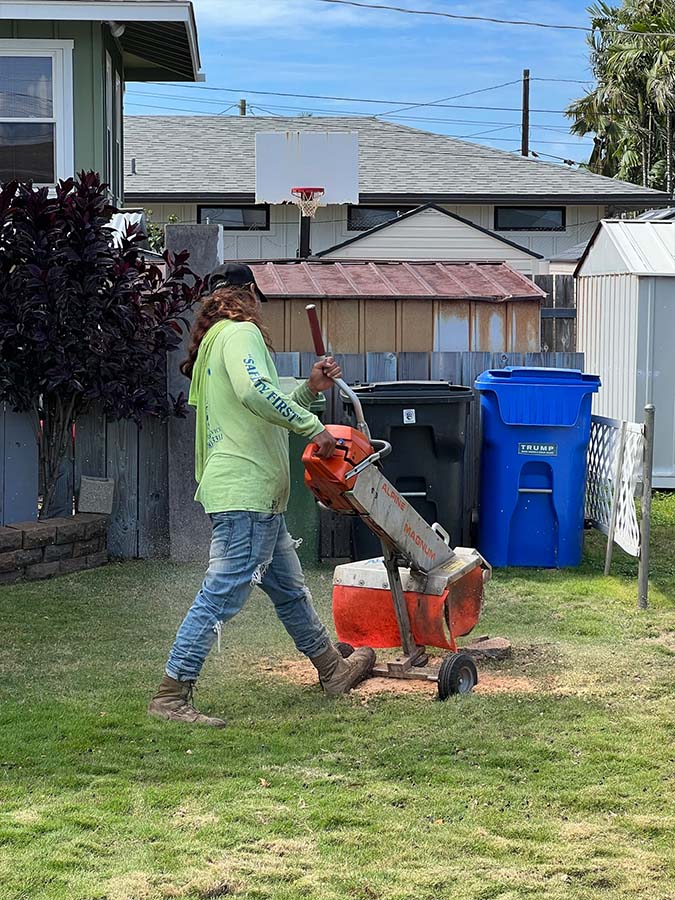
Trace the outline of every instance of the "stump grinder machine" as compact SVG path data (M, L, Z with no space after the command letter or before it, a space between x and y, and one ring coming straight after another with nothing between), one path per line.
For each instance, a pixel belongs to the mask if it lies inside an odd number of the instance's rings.
M429 525L382 474L380 462L392 449L389 443L371 438L358 395L340 378L335 384L353 405L357 427L326 425L338 443L334 456L325 460L315 455L317 446L309 443L303 455L306 485L324 508L346 515L358 516L380 538L383 557L337 566L333 581L333 614L341 651L347 656L356 645L378 648L402 648L402 654L394 659L376 663L372 676L436 681L440 700L454 694L470 692L479 680L473 657L458 650L457 639L470 633L480 618L484 584L491 576L491 568L476 550L462 547L451 548L449 536L439 524ZM325 356L325 346L315 306L306 306L317 356ZM450 650L439 666L430 664L426 646Z

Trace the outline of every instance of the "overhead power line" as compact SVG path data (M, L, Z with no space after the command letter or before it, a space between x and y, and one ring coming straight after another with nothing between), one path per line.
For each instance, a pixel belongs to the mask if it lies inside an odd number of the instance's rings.
M520 26L559 30L576 31L587 33L594 31L588 26L540 22L528 20L519 20L445 12L437 10L421 10L385 4L360 2L360 0L313 0L319 2L368 9L383 10L419 16L437 17L455 20L483 22L487 23L514 26ZM654 37L675 37L675 33L643 31L637 32L618 29L608 29L603 33L608 34Z
M384 99L309 94L289 92L269 91L211 86L176 83L172 84L172 88L190 89L198 91L223 91L244 96L250 94L262 96L287 97L298 99L313 99L360 103L368 103L386 105L398 104L413 107L462 108L471 109L488 109L504 111L520 111L520 108L472 106L468 105L448 104L444 102L432 101L420 102L420 101ZM504 85L494 85L474 91L467 92L448 99L458 99L469 94L480 93L493 90ZM540 112L561 113L565 110L532 110L532 112ZM166 87L164 83L155 82L147 83ZM520 78L519 80L507 84L520 83Z
M368 144L368 149L381 150L397 153L414 153L419 155L420 151L416 148L411 148ZM144 108L160 110L167 112L171 112L176 110L185 111L184 107L167 107L150 104L138 103L134 100L134 105ZM578 142L568 142L560 140L545 139L537 142L562 146L571 146L583 149L584 145ZM461 140L477 136L473 134L443 134L437 133L437 137ZM521 138L503 138L495 137L488 140L503 142L519 143ZM260 106L248 106L249 110L254 109L264 111ZM198 118L207 114L197 112L194 117ZM425 148L425 153L432 152L432 148ZM267 111L272 117L276 114ZM517 125L504 127L518 127ZM239 118L237 115L230 118Z
M407 116L381 113L376 117L372 114L354 110L318 108L313 106L290 106L275 104L268 104L267 108L271 110L281 110L294 112L327 114L333 117L392 118L413 122L447 123L452 124L469 125L478 127L519 125L517 122L489 121L483 121L476 119L416 116ZM141 97L146 99L157 98L164 100L177 100L182 103L188 98L170 94L128 90L125 96ZM531 123L531 128L563 129L565 133L569 133L569 127L563 124L559 125L552 123L545 125ZM194 99L193 103L214 105L221 107L223 100L205 99ZM175 107L183 112L187 107ZM257 108L263 110L261 106L257 105ZM138 104L134 99L131 103Z

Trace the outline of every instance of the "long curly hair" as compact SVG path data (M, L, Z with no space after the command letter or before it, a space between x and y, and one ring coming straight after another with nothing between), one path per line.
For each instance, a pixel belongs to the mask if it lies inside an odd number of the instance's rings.
M201 343L206 333L214 324L223 319L241 322L251 322L258 328L267 347L272 351L273 347L271 338L254 303L254 298L248 287L220 287L202 300L190 332L190 341L187 358L180 364L180 370L186 377L191 378Z

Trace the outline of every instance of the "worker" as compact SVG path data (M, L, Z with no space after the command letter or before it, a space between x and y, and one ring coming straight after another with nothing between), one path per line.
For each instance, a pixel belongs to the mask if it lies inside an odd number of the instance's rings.
M195 474L198 485L195 497L213 521L209 564L203 583L180 627L166 665L164 677L148 708L150 716L193 725L225 727L225 720L201 714L193 704L193 688L211 647L220 640L222 626L243 608L255 584L268 595L298 651L306 655L317 670L323 690L329 695L344 694L368 675L376 660L372 648L359 648L345 659L334 645L315 610L303 576L294 541L288 533L283 517L290 489L288 434L291 430L315 445L318 457L332 457L337 442L308 408L319 393L330 389L342 370L331 356L315 363L306 382L288 396L283 394L270 352L271 342L262 320L262 304L265 300L248 265L229 263L216 269L207 280L207 291L194 320L187 359L181 365L181 372L191 379L189 404L196 408Z

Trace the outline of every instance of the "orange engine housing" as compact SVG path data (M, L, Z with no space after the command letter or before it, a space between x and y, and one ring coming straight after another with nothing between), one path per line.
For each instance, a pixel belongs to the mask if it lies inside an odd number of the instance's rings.
M354 512L353 508L343 496L353 485L353 481L348 481L345 476L348 472L374 452L372 446L363 433L349 426L327 425L326 430L330 432L337 441L337 450L331 458L321 458L316 455L317 445L309 442L303 453L302 459L305 469L305 483L312 493L322 504L336 511Z
M483 571L479 565L451 585L439 596L414 592L404 592L413 636L417 645L457 650L456 639L470 633L480 619L483 595ZM338 639L356 646L368 646L376 648L400 647L401 639L392 596L389 590L335 584L333 590L333 616Z

